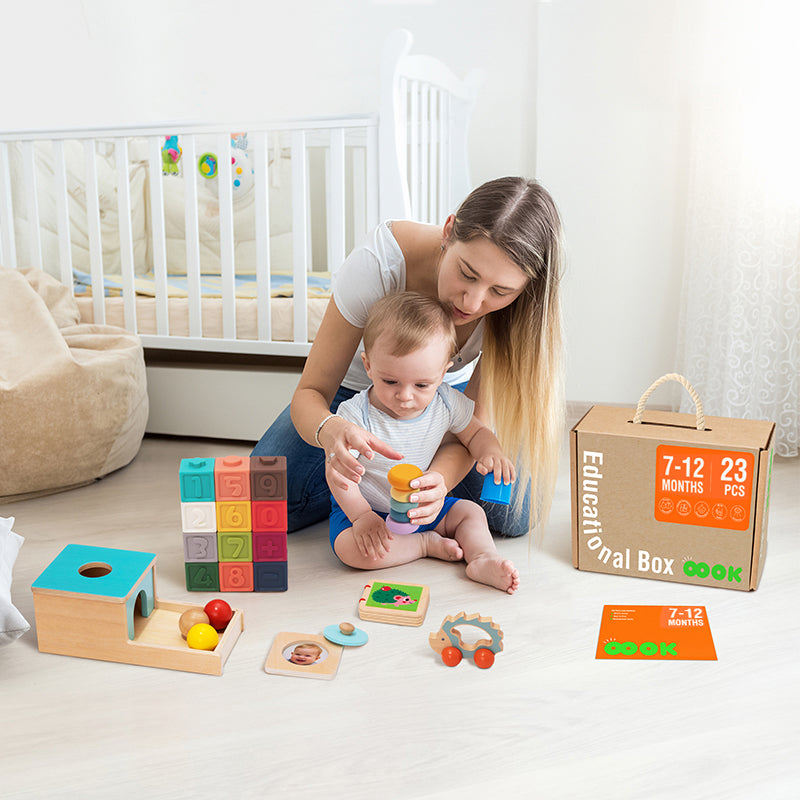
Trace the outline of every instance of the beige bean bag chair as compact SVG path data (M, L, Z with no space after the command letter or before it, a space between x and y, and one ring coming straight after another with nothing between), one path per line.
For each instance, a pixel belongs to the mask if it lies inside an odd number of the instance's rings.
M13 270L0 267L0 503L86 484L130 462L139 450L148 414L145 371L142 348L137 336L117 327L79 323L78 309L68 289L40 270Z

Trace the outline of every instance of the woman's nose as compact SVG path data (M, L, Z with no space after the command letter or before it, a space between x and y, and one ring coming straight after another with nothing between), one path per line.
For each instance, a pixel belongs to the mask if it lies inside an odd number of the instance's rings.
M463 302L463 306L462 310L469 313L474 313L481 307L482 299L482 291L476 288L474 288L464 292Z

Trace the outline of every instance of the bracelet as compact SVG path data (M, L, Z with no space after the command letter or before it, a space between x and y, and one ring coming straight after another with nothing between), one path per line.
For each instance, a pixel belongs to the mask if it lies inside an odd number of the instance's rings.
M328 414L320 423L316 431L314 436L317 446L324 449L322 443L320 442L319 435L321 431L323 426L331 419L337 416L336 414Z

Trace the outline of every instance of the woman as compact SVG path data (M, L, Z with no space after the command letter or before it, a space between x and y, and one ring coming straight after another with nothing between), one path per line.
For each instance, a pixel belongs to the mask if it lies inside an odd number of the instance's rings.
M509 536L521 535L546 519L553 492L563 420L559 286L562 266L561 222L552 198L538 182L511 176L490 181L474 190L442 227L407 221L383 222L347 259L335 276L333 294L291 403L252 450L254 455L286 455L288 464L289 531L328 518L331 497L325 480L325 457L340 476L355 481L364 470L351 450L370 458L373 451L395 459L401 455L353 423L334 415L339 403L370 385L360 357L361 336L368 309L378 297L395 290L410 290L437 297L450 308L457 330L458 351L446 381L463 389L476 403L475 414L495 431L504 451L516 459L518 475L510 507L483 503L492 530ZM427 473L419 479L414 522L423 526L436 518L447 493L478 502L483 481L465 448L455 440L443 442Z

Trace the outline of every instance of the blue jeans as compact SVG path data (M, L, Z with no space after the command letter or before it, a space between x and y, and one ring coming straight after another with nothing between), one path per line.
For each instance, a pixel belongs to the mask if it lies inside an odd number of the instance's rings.
M331 495L325 477L324 451L305 442L298 434L291 419L289 406L277 418L255 446L251 454L257 456L285 456L287 460L288 531L292 532L329 518L331 510ZM357 392L340 386L330 407L331 413L335 413L340 403L354 396Z
M331 495L325 479L324 451L306 443L294 429L288 406L277 418L253 449L252 456L286 456L287 462L288 532L294 531L328 519L331 511ZM484 478L474 467L449 494L454 497L471 500L482 506L487 516L489 526L493 533L511 537L524 535L528 530L529 491L525 492L519 516L513 513L514 497L519 488L516 483L512 490L512 504L508 506L481 501L480 496ZM329 408L334 414L340 403L354 396L356 392L341 386Z

